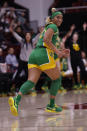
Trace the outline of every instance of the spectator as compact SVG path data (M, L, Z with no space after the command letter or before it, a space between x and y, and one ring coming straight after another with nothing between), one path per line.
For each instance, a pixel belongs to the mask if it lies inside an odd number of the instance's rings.
M6 73L7 71L7 64L5 62L5 57L3 55L3 51L1 47L0 49L0 73Z
M25 78L27 79L28 73L28 69L27 65L28 61L28 58L32 50L31 39L31 35L28 31L25 35L25 38L24 39L21 37L15 32L14 31L11 26L10 29L10 30L14 37L16 38L20 45L20 57L18 70L16 75L14 79L14 82L18 83L17 82L18 80L21 72L24 70L25 74Z
M31 39L33 39L36 35L36 33L35 33L33 28L31 28L30 31L31 35Z
M82 26L82 29L80 33L80 38L81 50L85 52L87 55L87 23L85 21Z
M25 12L23 12L18 16L18 20L21 24L22 26L24 24L26 20L25 16Z
M69 39L68 44L69 49L70 47L71 60L71 64L73 72L74 80L75 80L75 84L74 88L84 87L83 86L83 85L80 86L78 82L77 75L77 68L79 65L81 77L81 80L85 82L86 85L86 81L87 73L86 73L84 64L82 60L80 47L79 42L79 36L77 32L76 32L72 35L72 39Z
M86 71L87 69L87 60L85 52L83 52L81 53L83 62L85 66Z
M0 50L0 63L5 63L5 60L3 56L3 51L1 47Z
M9 48L8 53L8 55L7 55L5 60L10 70L10 72L14 72L18 67L18 62L16 57L14 53L14 49L13 48Z
M3 40L4 42L4 36L3 27L1 23L0 24L0 45Z
M25 22L22 27L25 32L29 32L30 30L30 28L28 20L25 20Z
M12 19L16 19L17 17L15 12L15 8L13 8L11 7L9 11L8 10L7 15Z
M24 37L23 31L21 26L17 26L16 29L16 33L22 37Z
M16 21L18 20L14 20L12 21L10 26L14 29L16 33L22 37L24 37L23 29L22 28L20 22ZM18 44L18 40L17 42L16 38L14 38L14 37L11 33L10 36L11 43Z
M5 2L2 7L0 11L0 17L1 17L5 14L8 7L8 4L9 3Z

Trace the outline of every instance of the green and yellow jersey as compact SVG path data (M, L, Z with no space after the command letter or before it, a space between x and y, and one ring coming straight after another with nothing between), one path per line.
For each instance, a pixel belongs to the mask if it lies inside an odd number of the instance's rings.
M28 64L28 68L32 68L35 67L41 69L42 71L48 69L55 68L56 66L55 56L56 57L57 57L56 53L54 56L54 53L50 48L43 40L45 33L49 28L53 29L54 33L53 37L52 38L52 42L54 45L55 46L58 48L60 48L60 44L59 40L60 42L59 35L59 31L56 25L52 23L46 26L45 27L44 31L42 32L37 43L36 47L32 52L30 56Z
M54 24L50 24L46 26L44 30L41 34L40 36L36 47L43 46L49 48L47 44L43 42L43 40L45 33L49 28L53 29L54 33L53 37L52 38L52 43L56 46L58 46L58 42L59 38L58 39L59 31L56 25Z

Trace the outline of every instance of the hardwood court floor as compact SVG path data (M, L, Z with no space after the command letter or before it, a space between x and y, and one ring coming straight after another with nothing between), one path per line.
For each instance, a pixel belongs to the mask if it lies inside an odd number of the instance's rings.
M8 103L8 97L0 97L0 131L87 131L87 90L84 90L80 91L70 91L66 94L65 95L61 94L58 94L56 99L56 103L59 105L63 106L64 110L60 113L57 114L53 113L48 113L44 111L45 109L45 107L48 102L48 98L49 98L47 94L39 94L35 97L28 95L24 96L21 101L19 108L19 116L17 117L12 116L10 113Z

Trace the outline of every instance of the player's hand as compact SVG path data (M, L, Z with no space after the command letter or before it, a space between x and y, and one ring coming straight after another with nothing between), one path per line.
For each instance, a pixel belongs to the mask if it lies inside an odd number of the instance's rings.
M68 57L70 55L70 51L71 50L67 49L63 48L65 49L58 49L57 53L56 53L58 56L60 58L64 57Z
M63 57L68 57L70 54L70 50L68 49L63 49L62 54L63 52Z
M60 49L58 49L56 53L59 58L62 58L63 56L62 50Z

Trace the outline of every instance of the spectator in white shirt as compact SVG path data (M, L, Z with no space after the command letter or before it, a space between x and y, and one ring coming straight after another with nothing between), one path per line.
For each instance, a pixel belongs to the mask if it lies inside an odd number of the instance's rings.
M28 59L30 54L32 50L31 39L31 35L28 31L25 35L25 38L24 39L17 34L13 29L14 28L10 27L10 31L19 43L20 45L20 57L18 71L14 79L14 81L18 81L17 80L19 77L21 72L24 70L25 74L25 78L27 79L28 73L28 68L27 63L28 65Z

